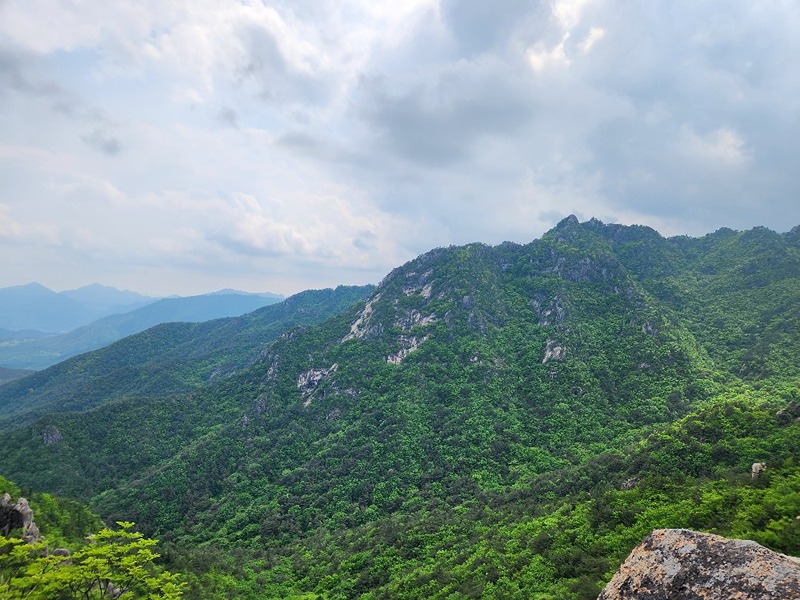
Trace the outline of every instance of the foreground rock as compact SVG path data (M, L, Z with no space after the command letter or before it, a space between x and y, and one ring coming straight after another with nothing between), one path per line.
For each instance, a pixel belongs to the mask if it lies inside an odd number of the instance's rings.
M800 560L771 551L752 541L727 539L716 535L680 529L653 530L631 553L599 596L597 600L620 600L624 599L649 600L781 600L800 599Z

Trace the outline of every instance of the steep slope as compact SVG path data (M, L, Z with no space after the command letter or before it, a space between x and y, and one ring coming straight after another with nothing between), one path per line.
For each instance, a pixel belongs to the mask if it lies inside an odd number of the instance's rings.
M198 296L161 299L140 308L123 313L108 316L64 334L40 339L26 340L0 347L0 364L9 367L33 369L42 369L82 353L102 347L122 338L162 323L181 322L202 322L220 318L238 316L280 301L280 297L241 293L221 294L215 293Z
M127 338L100 350L70 359L43 371L0 387L0 428L14 428L48 411L57 412L84 410L112 399L127 396L158 396L189 391L208 382L210 378L240 368L256 358L261 350L287 328L320 322L364 297L371 287L340 287L335 290L306 291L294 296L281 303L270 305L240 317L214 320L201 323L168 323Z
M624 450L602 453L582 464L530 477L513 490L487 491L465 486L457 495L414 503L365 523L293 536L263 550L254 547L252 559L260 585L250 588L242 581L237 596L252 588L252 597L281 598L299 588L338 598L475 598L560 600L567 599L594 600L619 564L647 533L656 528L692 528L738 538L749 538L782 553L799 554L800 466L795 459L800 443L800 406L776 410L783 402L747 394L714 402L643 441ZM754 460L768 460L768 472L753 480L750 467ZM193 551L199 564L215 555L201 548Z
M677 237L664 240L650 228L604 225L595 220L583 224L608 240L615 252L641 283L678 317L722 369L746 380L754 381L777 376L800 376L800 338L794 334L800 327L800 227L781 235L762 227L740 232L724 229L700 238Z
M129 515L162 533L203 540L220 534L240 544L273 543L318 528L362 523L432 497L444 498L514 485L524 477L582 461L604 449L620 446L651 424L671 420L705 397L713 386L709 364L692 339L627 272L602 238L576 225L573 218L529 246L507 244L496 248L480 245L435 250L391 272L351 321L339 318L276 342L260 363L197 396L207 406L225 403L241 412L217 432L194 443L162 467L126 488L106 493L95 505L104 512ZM174 501L165 502L161 491L169 488Z

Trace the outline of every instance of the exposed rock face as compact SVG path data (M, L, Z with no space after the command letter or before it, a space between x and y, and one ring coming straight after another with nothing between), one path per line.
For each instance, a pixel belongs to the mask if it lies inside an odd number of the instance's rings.
M308 406L319 385L330 377L339 368L337 363L326 369L312 369L299 375L297 382L297 386L300 390L304 399L304 406Z
M55 426L51 425L46 427L42 434L43 441L44 445L49 446L55 444L59 442L63 439L63 435Z
M425 336L420 338L416 336L399 336L400 348L397 352L386 357L385 359L387 363L398 365L402 363L403 359L419 347L420 344L427 340L429 336Z
M378 293L367 302L355 321L351 325L351 331L340 341L345 342L352 339L360 339L368 336L376 331L374 327L370 323L371 318L374 308L374 304L380 300L382 293Z
M782 425L787 425L793 422L800 422L800 402L795 402L775 413Z
M664 529L651 532L640 545L635 548L600 595L597 600L800 600L800 560L771 551L752 541L727 539L716 535L680 529Z
M29 543L38 540L40 532L33 520L33 513L26 499L21 497L13 504L9 493L5 493L0 499L0 535L4 536L8 536L10 532L16 529L22 529L22 538Z
M767 464L762 462L753 463L751 469L751 475L752 479L759 479L761 475L767 468Z
M542 364L545 364L551 360L558 360L563 359L566 355L566 348L559 345L555 340L547 339L546 346L542 362Z

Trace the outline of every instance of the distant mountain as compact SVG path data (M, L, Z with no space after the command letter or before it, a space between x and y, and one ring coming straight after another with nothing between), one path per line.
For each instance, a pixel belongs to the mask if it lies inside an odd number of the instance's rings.
M89 322L98 316L96 312L73 299L59 294L37 283L10 287L0 289L0 328L14 330L31 329L54 333L67 331Z
M229 294L258 296L266 298L273 299L277 302L281 301L285 299L285 297L279 294L275 294L267 292L247 292L230 288L226 288L207 294L210 295L231 295Z
M95 283L73 290L61 291L60 295L71 299L90 309L107 314L126 312L156 301L157 298L150 297L131 291L125 291Z
M0 346L0 364L9 368L42 369L79 354L102 347L117 340L161 323L172 322L200 322L225 317L240 315L279 301L280 297L272 294L216 294L162 299L148 303L140 308L119 314L108 316L64 334L39 339L23 340ZM101 291L99 295L109 300L120 298L115 292L101 286L93 288L90 292Z

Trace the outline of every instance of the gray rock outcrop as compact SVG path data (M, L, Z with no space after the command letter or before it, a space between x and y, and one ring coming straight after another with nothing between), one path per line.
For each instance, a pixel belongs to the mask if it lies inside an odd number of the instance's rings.
M21 497L13 504L10 494L6 493L0 499L0 535L7 536L14 530L21 529L23 539L28 542L32 542L38 540L40 532L33 520L33 513L26 499Z
M767 470L767 464L763 462L752 463L751 472L751 479L759 479L762 473Z
M599 596L597 600L800 600L800 559L774 552L752 541L728 539L720 536L681 529L662 529L651 532L640 545L634 549Z

